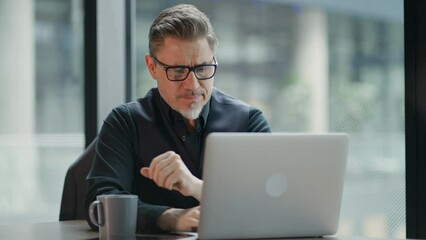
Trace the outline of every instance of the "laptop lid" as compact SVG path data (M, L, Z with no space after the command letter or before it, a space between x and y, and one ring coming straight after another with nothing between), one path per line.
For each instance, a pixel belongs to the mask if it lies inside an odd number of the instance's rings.
M331 133L323 134L252 133L211 133L206 140L203 176L204 183L201 204L200 224L198 230L198 239L255 238L302 237L322 236L335 234L337 230L340 212L345 170L348 152L348 135Z

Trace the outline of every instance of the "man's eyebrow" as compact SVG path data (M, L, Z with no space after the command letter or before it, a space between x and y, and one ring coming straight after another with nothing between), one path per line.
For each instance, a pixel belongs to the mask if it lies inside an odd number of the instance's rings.
M188 65L165 65L164 63L164 66L169 67L193 67L206 65L215 64L212 62L208 62L206 61L192 66Z
M206 61L199 64L198 65L215 64L214 63L214 56L210 61Z
M161 62L158 59L156 60L164 66L167 67L193 67L203 65L215 64L214 61L214 57L209 61L205 61L198 64L192 66L188 65L183 65L179 64L175 65L171 65L165 64Z

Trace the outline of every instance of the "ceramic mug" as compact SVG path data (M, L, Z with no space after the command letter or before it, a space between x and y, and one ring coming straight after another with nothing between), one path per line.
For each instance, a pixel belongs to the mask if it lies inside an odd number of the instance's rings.
M103 239L111 237L131 237L135 236L136 230L137 213L138 199L138 195L118 194L113 194L109 195L99 195L96 200L92 202L89 208L89 217L93 224L99 227L100 238ZM95 216L95 207L97 207L97 219Z

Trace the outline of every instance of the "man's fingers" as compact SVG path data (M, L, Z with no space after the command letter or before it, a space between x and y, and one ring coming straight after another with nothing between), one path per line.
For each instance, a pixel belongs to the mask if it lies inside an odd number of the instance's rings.
M199 208L193 208L189 210L185 217L186 223L189 230L191 230L198 227L199 225L199 219L200 213Z
M151 174L151 178L155 180L157 183L161 183L159 177L161 177L162 172L164 168L170 165L176 166L177 162L181 161L180 156L177 154L171 151L170 151L158 156L152 161L150 166ZM166 176L168 173L167 171Z
M157 156L154 158L149 167L145 167L140 170L141 175L150 179L154 181L157 186L167 189L172 190L177 190L182 194L186 196L198 196L197 188L193 188L192 184L195 178L186 166L179 155L172 151L170 151Z
M150 171L148 167L144 167L140 169L140 171L141 175L147 178L151 178L149 177Z
M185 230L183 231L192 231L198 227L199 225L199 219L193 218L188 218L186 219Z
M171 165L165 166L159 173L155 181L159 186L166 188L171 190L171 189L167 180L170 179L170 176L173 175L176 170L173 164Z
M180 177L180 166L182 162L179 155L178 155L173 152L169 151L154 158L149 167L141 168L140 172L143 176L148 178L154 181L158 186L166 188L172 190L173 185L177 183Z
M179 190L180 183L182 175L182 173L179 168L179 164L178 163L174 163L172 167L173 171L171 172L170 173L165 180L164 184L167 189L174 190Z
M196 218L197 219L199 219L200 215L200 208L198 207L192 211L192 216Z
M182 215L178 221L178 225L177 227L178 231L191 231L199 226L199 218L200 212L198 207L190 209L189 209L183 214Z

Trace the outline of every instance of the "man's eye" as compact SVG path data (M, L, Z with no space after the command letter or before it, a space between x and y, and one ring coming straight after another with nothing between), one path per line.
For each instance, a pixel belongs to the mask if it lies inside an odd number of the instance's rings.
M184 74L186 72L186 68L176 68L172 71L176 74Z

